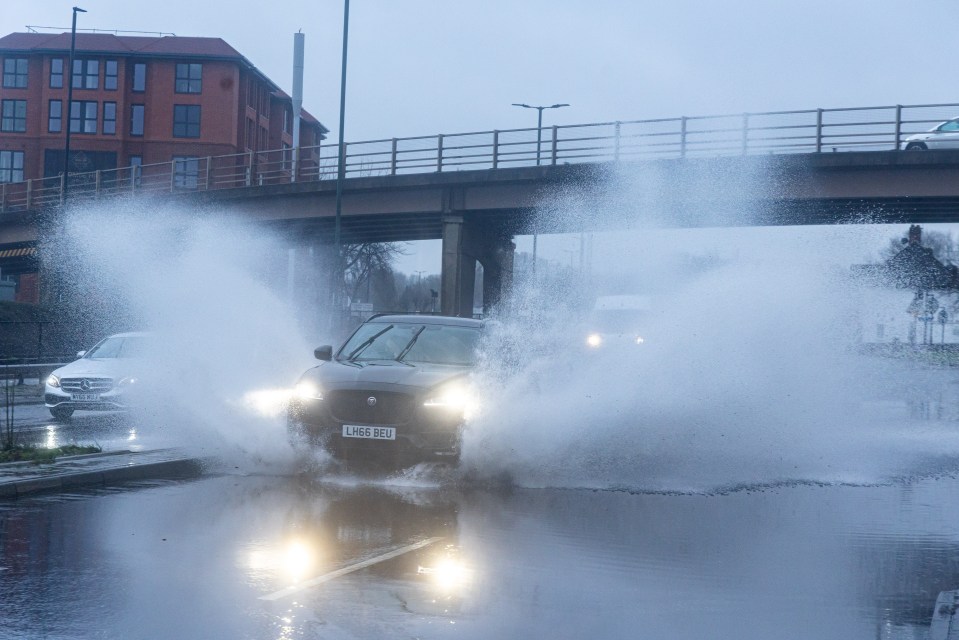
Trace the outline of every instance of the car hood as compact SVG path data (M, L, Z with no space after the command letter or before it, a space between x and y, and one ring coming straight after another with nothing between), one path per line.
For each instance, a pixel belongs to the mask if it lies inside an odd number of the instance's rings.
M105 359L81 358L55 370L53 374L60 378L67 377L102 377L121 378L136 372L138 368L136 360L127 358L121 359Z
M377 361L346 363L333 360L311 369L303 376L311 378L328 388L352 388L367 385L393 385L419 388L425 390L431 388L448 380L468 374L471 368L463 366L416 364L407 364L390 361Z

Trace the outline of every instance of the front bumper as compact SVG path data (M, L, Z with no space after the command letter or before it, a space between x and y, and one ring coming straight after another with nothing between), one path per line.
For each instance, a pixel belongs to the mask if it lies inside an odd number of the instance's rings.
M69 408L75 410L110 411L120 411L129 409L129 399L127 395L119 391L113 390L99 394L97 401L85 400L74 400L72 395L61 390L45 385L44 402L47 409L59 408Z
M345 419L334 414L326 400L308 399L292 399L289 408L289 427L292 435L304 438L311 443L323 447L335 455L345 456L356 455L414 457L432 459L453 459L459 456L461 435L464 422L462 415L451 415L445 412L416 407L408 417L402 416L395 421L386 416L375 421L359 419ZM395 428L395 440L381 440L343 437L343 425L351 425Z

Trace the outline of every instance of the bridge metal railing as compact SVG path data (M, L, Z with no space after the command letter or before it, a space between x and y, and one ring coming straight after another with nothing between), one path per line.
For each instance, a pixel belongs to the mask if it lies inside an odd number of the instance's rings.
M959 103L818 109L638 120L474 132L349 142L344 145L344 172L349 177L382 176L481 169L496 169L522 166L752 155L897 150L908 136L959 115ZM68 191L71 201L88 201L127 195L201 191L336 179L338 169L339 145L331 145L262 151L220 156L178 158L169 162L71 174ZM0 184L0 214L61 205L65 197L63 176Z

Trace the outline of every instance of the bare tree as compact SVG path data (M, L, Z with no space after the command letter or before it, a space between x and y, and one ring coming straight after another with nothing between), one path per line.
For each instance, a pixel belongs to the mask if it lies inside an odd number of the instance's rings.
M405 255L405 246L401 243L365 243L344 246L344 292L350 300L365 300L371 303L376 293L383 293L383 283L392 283L392 264L398 256ZM384 301L392 304L392 299Z

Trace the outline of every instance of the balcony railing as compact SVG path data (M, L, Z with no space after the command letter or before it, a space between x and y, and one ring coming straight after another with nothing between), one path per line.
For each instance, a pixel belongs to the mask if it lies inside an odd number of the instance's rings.
M905 138L959 114L959 103L820 109L609 122L521 129L513 129L351 142L345 145L344 170L348 177L378 176L561 164L753 155L896 150ZM338 145L318 146L176 160L163 163L71 174L68 193L72 202L132 195L214 190L296 182L336 179ZM63 205L64 182L62 176L0 184L0 214Z

